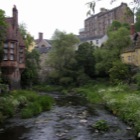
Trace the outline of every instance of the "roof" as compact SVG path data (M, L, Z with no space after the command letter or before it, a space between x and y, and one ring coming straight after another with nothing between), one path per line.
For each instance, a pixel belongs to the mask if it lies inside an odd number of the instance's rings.
M81 42L82 41L93 40L97 39L101 39L104 35L100 35L102 36L96 36L83 38L79 38Z
M51 47L36 47L35 49L40 53L42 54L43 53L48 53L50 51Z

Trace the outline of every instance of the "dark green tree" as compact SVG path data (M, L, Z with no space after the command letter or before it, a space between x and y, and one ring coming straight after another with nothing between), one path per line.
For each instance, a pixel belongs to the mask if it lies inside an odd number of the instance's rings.
M34 40L33 38L28 32L26 28L26 26L23 22L19 27L20 31L21 34L24 39L26 47L26 67L21 76L21 83L23 87L30 87L33 85L31 84L36 84L38 81L38 75L39 63L39 59L40 55L35 49L31 51L33 52L29 52L28 49Z
M77 51L76 52L76 58L78 67L82 70L83 70L83 72L91 78L93 78L95 75L95 66L94 51L94 46L91 44L87 42L80 44Z
M138 9L136 13L136 19L135 28L138 33L140 30L140 9Z
M109 73L110 79L113 84L117 84L122 82L126 82L129 83L130 77L131 76L130 73L130 66L121 62L120 60L113 62L113 66L112 67L109 71Z
M40 54L34 49L35 50L31 50L33 51L31 52L26 51L26 67L21 76L21 83L23 87L32 87L33 84L37 84L38 82L38 76L39 62L39 58Z
M56 30L52 38L52 46L53 46L49 54L48 55L48 59L46 63L48 64L51 69L51 71L49 75L50 79L54 79L52 80L54 84L62 83L66 83L64 84L72 83L74 80L75 75L75 71L73 70L76 63L75 56L75 52L76 46L75 46L79 41L77 37L75 35L71 34L67 34L67 33Z
M4 37L6 37L7 25L5 19L5 12L4 11L0 9L0 61L2 61L3 57L3 43L6 38Z

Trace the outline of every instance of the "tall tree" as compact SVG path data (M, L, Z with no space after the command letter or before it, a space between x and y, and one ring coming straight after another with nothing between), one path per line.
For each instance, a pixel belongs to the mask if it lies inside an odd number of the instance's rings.
M7 23L6 25L5 16L5 12L4 11L0 9L0 61L2 61L3 57L3 43L5 39L6 35Z
M94 69L95 65L94 52L94 46L91 44L87 42L80 44L77 51L76 52L76 58L78 65L79 68L84 70L82 71L90 77L93 78L95 74L95 67Z
M47 64L51 67L52 71L51 69L50 77L53 77L54 80L55 78L57 82L64 82L65 80L65 83L72 81L73 79L72 75L74 75L73 72L73 64L74 66L76 62L74 57L75 53L75 50L76 46L75 46L79 41L77 37L75 35L71 34L67 34L67 33L56 30L52 38L52 46L53 46L48 56Z
M32 84L34 84L38 82L38 77L39 61L39 56L40 56L38 52L35 49L30 52L28 50L30 45L33 43L34 39L28 32L26 28L26 24L22 23L23 24L20 24L19 28L22 36L24 39L26 47L26 67L21 76L21 82L22 86L30 86L31 88Z
M139 8L136 13L136 19L135 28L138 33L140 30L140 8Z

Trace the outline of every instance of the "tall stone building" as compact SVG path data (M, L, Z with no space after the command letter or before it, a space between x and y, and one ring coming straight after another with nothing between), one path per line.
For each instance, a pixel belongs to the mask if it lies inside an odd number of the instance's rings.
M80 39L85 40L89 40L89 39L93 40L97 38L98 39L102 38L106 33L107 32L107 28L111 25L114 20L116 20L122 23L130 23L128 24L134 23L134 17L132 12L129 7L128 7L126 3L121 3L121 5L113 9L109 10L105 9L106 8L101 8L100 12L97 14L90 17L86 19L85 20L84 25L84 29L82 29L79 31L79 35ZM98 42L97 40L96 42Z
M15 5L12 10L13 14L13 16L12 17L8 17L5 19L7 24L7 28L6 39L3 45L4 54L2 62L0 64L2 72L2 74L3 78L7 81L11 89L15 89L20 88L21 73L22 73L25 68L25 46L24 41L20 33L18 25L18 11Z

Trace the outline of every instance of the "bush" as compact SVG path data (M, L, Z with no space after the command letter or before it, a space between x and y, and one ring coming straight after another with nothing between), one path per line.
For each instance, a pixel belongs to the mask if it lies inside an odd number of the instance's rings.
M51 96L44 95L46 96L41 96L39 97L37 102L41 105L43 111L50 110L52 106L52 105L54 102L53 98L49 97Z
M95 130L96 129L100 131L106 131L110 128L109 127L106 121L104 120L99 120L92 126Z
M21 113L21 117L25 119L25 118L29 118L33 116L33 114L32 109L28 108L26 108L22 110Z

